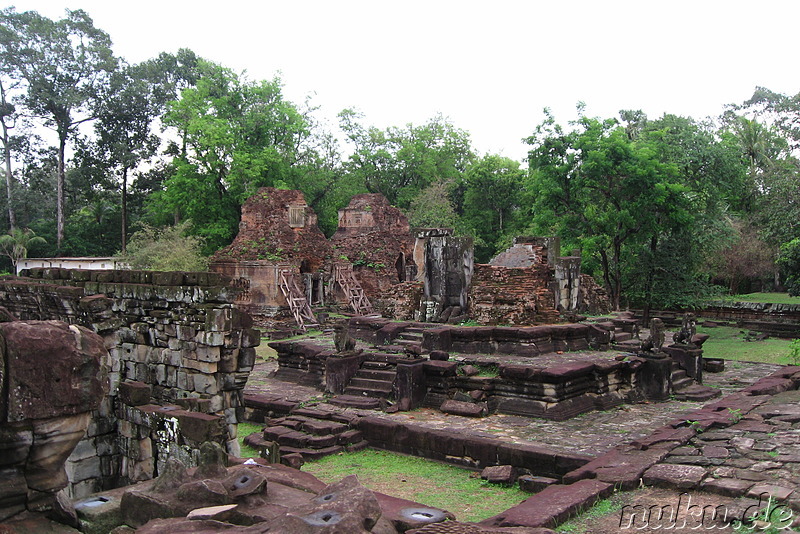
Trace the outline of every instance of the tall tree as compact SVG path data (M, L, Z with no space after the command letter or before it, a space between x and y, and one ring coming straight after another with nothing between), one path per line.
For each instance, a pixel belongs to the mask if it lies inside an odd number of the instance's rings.
M82 10L67 10L65 19L53 21L33 11L18 13L11 7L0 12L0 40L3 44L2 53L5 57L4 61L13 66L27 83L27 92L22 100L31 113L44 119L44 124L55 130L58 140L57 223L57 246L60 250L64 236L65 218L64 194L66 146L69 138L79 125L95 118L95 108L101 87L105 84L109 74L116 69L117 61L111 52L111 40L105 32L94 27L92 19Z
M128 181L131 173L143 162L155 155L161 140L152 130L152 126L157 116L159 108L158 103L153 94L154 85L146 80L141 66L126 66L112 74L110 82L103 91L95 126L97 159L105 163L106 168L115 172L120 179L121 213L121 252L126 253L128 225Z
M308 121L295 105L283 98L280 80L251 82L220 66L200 60L200 75L195 86L183 89L180 100L170 104L164 123L182 134L181 147L173 161L174 174L165 182L165 190L153 197L153 205L159 209L180 214L180 218L193 220L192 231L205 239L206 251L210 252L230 242L236 229L239 205L259 187L291 184L299 166L305 161L304 143L309 135Z
M520 206L522 188L524 181L524 172L520 168L519 162L497 155L487 155L469 165L464 175L463 219L476 239L476 255L479 261L488 261L497 251L501 241L509 232L514 233L513 218Z
M649 142L638 143L631 140L629 132L614 119L603 120L582 116L573 125L572 131L566 133L549 114L528 141L532 148L529 154L530 181L528 187L533 203L533 215L536 228L552 231L583 247L585 252L596 257L614 308L619 309L622 295L624 250L634 242L648 242L667 225L679 223L687 214L686 188L676 181L677 170L674 164L662 162Z

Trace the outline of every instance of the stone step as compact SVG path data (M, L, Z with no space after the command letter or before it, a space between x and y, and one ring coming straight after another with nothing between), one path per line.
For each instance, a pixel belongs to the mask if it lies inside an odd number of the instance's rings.
M678 380L677 381L673 380L672 385L673 392L677 392L677 391L685 389L692 386L694 384L694 380L689 377L685 377Z
M366 397L370 397L380 399L386 399L391 395L391 391L386 391L382 389L374 389L362 387L356 387L348 386L345 390L344 394L350 396Z
M688 375L685 370L681 369L677 369L676 371L674 368L671 374L673 382L688 377Z
M352 395L342 394L334 397L328 400L328 403L335 406L356 408L363 409L380 409L380 399L372 397L356 395Z
M616 330L614 339L616 343L620 343L622 342L631 340L633 338L633 334L627 332L621 331L617 331Z
M379 361L364 361L361 366L361 369L368 369L383 370L394 369L395 366L387 362Z
M721 390L707 386L705 386L698 384L694 384L674 393L674 395L677 400L693 401L706 401L721 396Z
M368 389L389 392L392 390L392 382L381 380L377 380L365 378L361 378L353 377L350 381L347 387L362 389Z
M419 333L415 332L404 331L398 335L395 341L400 340L409 340L421 342L423 338L423 335L420 331Z
M363 378L367 379L380 380L390 382L394 382L396 375L396 371L392 370L370 369L361 369L355 374L355 378Z
M419 327L409 327L404 330L404 333L418 333L421 335L425 330L425 328Z
M405 347L411 345L417 345L421 346L421 340L409 339L403 339L399 338L394 340L395 344Z

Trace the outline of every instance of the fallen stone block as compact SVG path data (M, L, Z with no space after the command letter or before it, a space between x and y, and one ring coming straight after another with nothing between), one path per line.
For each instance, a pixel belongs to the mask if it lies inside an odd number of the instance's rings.
M447 400L441 405L440 410L441 411L448 414L469 417L481 417L486 416L487 408L485 403L471 403L452 400Z
M512 485L515 483L518 476L518 470L516 467L509 465L501 465L499 466L489 466L483 469L481 473L481 478L491 483L498 484Z
M551 485L539 493L527 499L518 505L478 523L487 526L510 527L520 526L527 527L547 527L556 525L581 510L589 507L597 501L610 495L613 491L613 485L595 480L582 480L573 484L567 485Z

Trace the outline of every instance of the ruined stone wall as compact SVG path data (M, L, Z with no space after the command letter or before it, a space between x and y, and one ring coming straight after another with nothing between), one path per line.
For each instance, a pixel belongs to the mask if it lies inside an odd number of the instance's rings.
M550 284L552 280L551 270L545 263L525 268L509 268L476 263L469 292L469 304L470 314L478 323L493 325L499 324L520 325L530 325L555 323L559 321L559 314Z
M28 278L7 278L0 281L0 304L21 319L57 319L86 327L101 335L109 352L108 369L110 392L93 414L85 439L77 446L67 470L71 475L71 496L77 497L135 480L144 480L157 474L159 448L156 443L170 432L189 458L193 455L195 442L183 436L182 426L194 428L219 425L223 433L217 438L232 453L237 453L236 426L243 413L243 389L255 359L255 349L260 339L259 333L252 329L250 317L235 309L233 303L235 292L220 275L209 273L126 271L88 271L57 269L31 269ZM181 418L177 423L144 424L140 408L132 409L133 404L172 405L197 416ZM121 383L139 382L147 389L146 402L119 395Z

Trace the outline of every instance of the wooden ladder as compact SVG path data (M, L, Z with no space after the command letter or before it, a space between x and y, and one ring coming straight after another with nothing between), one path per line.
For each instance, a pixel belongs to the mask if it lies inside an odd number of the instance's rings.
M317 323L310 306L304 294L297 285L294 274L290 269L281 269L279 272L279 287L285 298L294 317L296 322L304 332L307 330L307 326L315 326Z
M364 292L354 273L352 264L344 264L336 263L333 267L334 280L342 289L346 297L355 313L361 315L369 315L374 313L372 306Z

